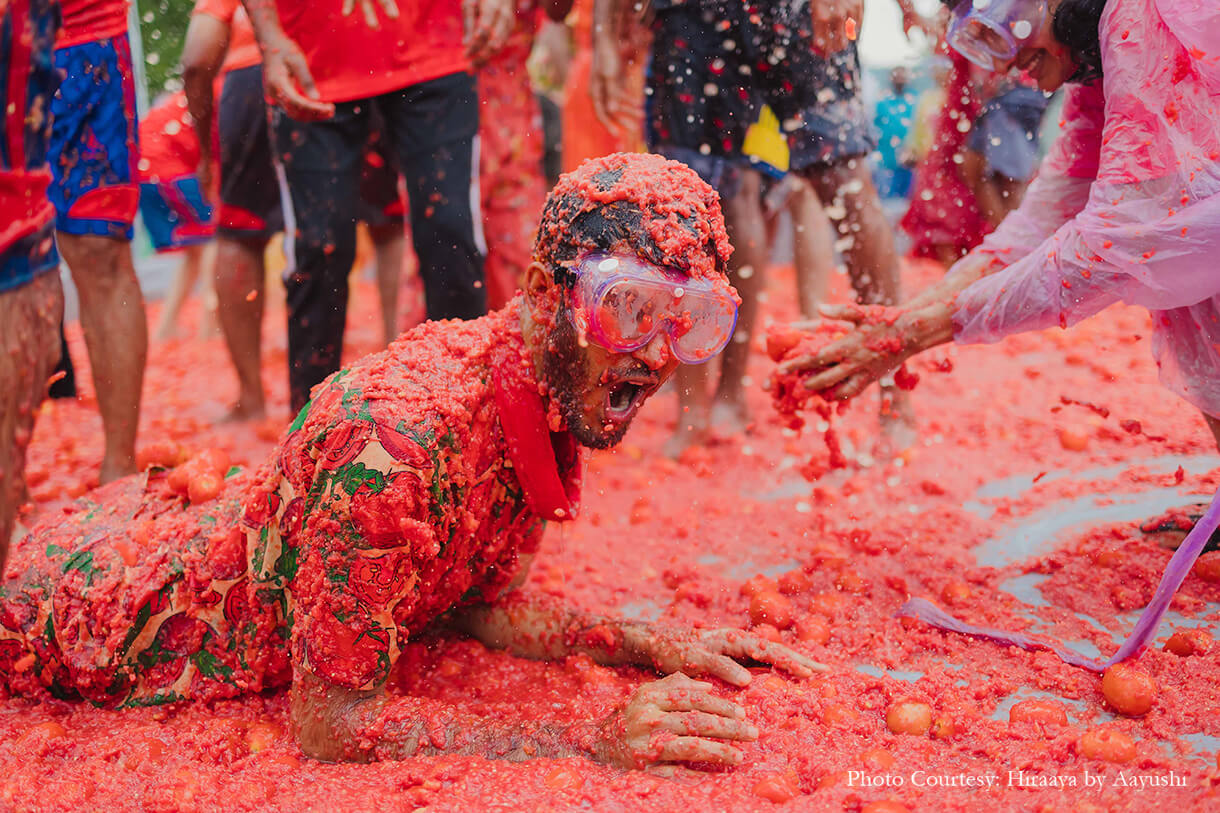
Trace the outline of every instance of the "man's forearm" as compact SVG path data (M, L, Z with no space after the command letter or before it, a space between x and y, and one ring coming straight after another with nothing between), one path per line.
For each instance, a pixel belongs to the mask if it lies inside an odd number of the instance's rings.
M588 723L567 725L502 721L464 712L452 705L437 710L436 703L429 702L426 709L419 699L402 697L388 701L375 718L368 721L362 731L355 732L357 742L372 743L368 756L379 761L446 754L482 756L491 759L518 761L541 758L556 759L578 756L588 758L596 757L598 740L596 726Z
M592 724L561 725L502 721L476 715L447 704L406 696L390 697L383 688L374 692L362 692L339 688L300 671L294 677L291 699L291 714L298 743L306 754L320 760L362 762L405 758L418 755L460 754L515 761L536 758L597 757L599 744L598 727Z
M607 42L616 41L619 35L619 23L623 17L623 10L626 0L594 0L592 19L592 33L595 44L600 37L605 37Z
M275 0L242 0L256 37L261 47L265 50L267 44L284 35Z
M502 598L494 605L481 605L457 611L452 617L453 624L490 648L505 650L517 656L539 660L557 660L573 654L585 654L601 665L614 666L640 663L640 656L632 643L635 637L631 633L643 625L572 610L542 597L519 593L512 593Z
M212 138L215 102L213 84L216 75L203 70L188 70L183 72L183 84L188 106L200 144L201 161L212 159Z

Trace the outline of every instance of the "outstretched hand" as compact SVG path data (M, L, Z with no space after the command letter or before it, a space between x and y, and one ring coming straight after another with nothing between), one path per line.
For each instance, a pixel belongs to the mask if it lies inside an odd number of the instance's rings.
M694 675L713 676L738 687L750 684L751 674L739 661L751 661L772 665L800 678L808 677L818 671L827 671L827 667L787 647L741 630L728 628L703 631L691 630L669 630L646 626L627 629L627 646L649 662L660 672L667 674L682 672Z
M824 318L849 323L852 327L847 334L811 353L804 353L785 360L776 368L780 375L808 373L803 385L809 390L821 393L828 399L848 399L857 395L873 382L893 372L914 352L899 323L902 312L895 307L847 305L822 305L818 310ZM814 326L817 321L793 325L805 329Z
M335 109L333 104L320 101L320 96L304 55L295 41L285 36L281 36L263 46L263 70L265 91L272 103L281 107L289 117L301 121L315 121L328 119L334 116Z
M625 768L643 768L660 763L675 762L705 763L725 767L737 765L741 760L741 753L726 741L748 742L757 739L758 730L745 721L745 711L740 705L712 694L712 684L693 680L680 672L661 679L644 684L633 695L624 708L607 719L603 725L598 757L605 762Z
M511 0L462 0L464 22L466 54L476 66L481 65L502 48L512 31L515 20L515 3Z

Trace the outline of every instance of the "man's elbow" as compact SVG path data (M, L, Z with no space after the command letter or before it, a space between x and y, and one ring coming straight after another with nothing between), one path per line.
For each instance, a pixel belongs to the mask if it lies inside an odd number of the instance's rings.
M210 86L217 72L213 66L199 61L184 59L182 65L182 75L183 83L188 95L191 95L191 89Z
M373 759L373 752L363 744L364 738L359 730L368 710L366 705L376 699L365 693L353 692L329 685L311 675L296 675L290 693L290 714L294 736L298 745L306 756L325 762L367 762Z

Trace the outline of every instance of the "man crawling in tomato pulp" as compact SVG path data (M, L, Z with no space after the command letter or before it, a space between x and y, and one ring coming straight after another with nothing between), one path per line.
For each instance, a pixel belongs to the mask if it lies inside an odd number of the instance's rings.
M578 511L582 447L605 448L618 442L643 402L682 364L706 361L725 347L735 324L737 299L724 274L730 249L716 194L685 166L653 156L618 154L591 161L559 180L545 207L523 293L502 310L477 320L427 323L319 384L267 463L253 473L233 469L213 484L182 480L198 459L172 470L155 467L95 490L60 518L35 527L12 554L0 598L0 682L10 693L84 700L113 709L188 700L207 700L290 686L292 726L302 751L317 759L362 761L449 752L509 759L581 755L629 768L674 761L732 766L741 759L732 743L757 738L741 707L687 675L712 676L743 686L751 677L739 660L769 663L802 677L824 667L780 645L737 630L684 630L592 616L516 592L547 523L572 520ZM437 622L524 657L555 658L582 652L602 664L648 666L669 676L645 685L608 719L574 726L514 725L387 691L387 681L407 639Z

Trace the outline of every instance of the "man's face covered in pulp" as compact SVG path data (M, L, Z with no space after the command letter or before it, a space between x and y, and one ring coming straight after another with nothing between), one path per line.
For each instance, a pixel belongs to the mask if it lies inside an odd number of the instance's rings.
M631 353L614 353L589 340L576 326L570 301L559 307L546 345L542 373L544 380L556 397L561 414L570 430L583 446L600 449L612 447L620 441L645 400L658 390L680 363L670 350L666 333L661 331L645 346Z

